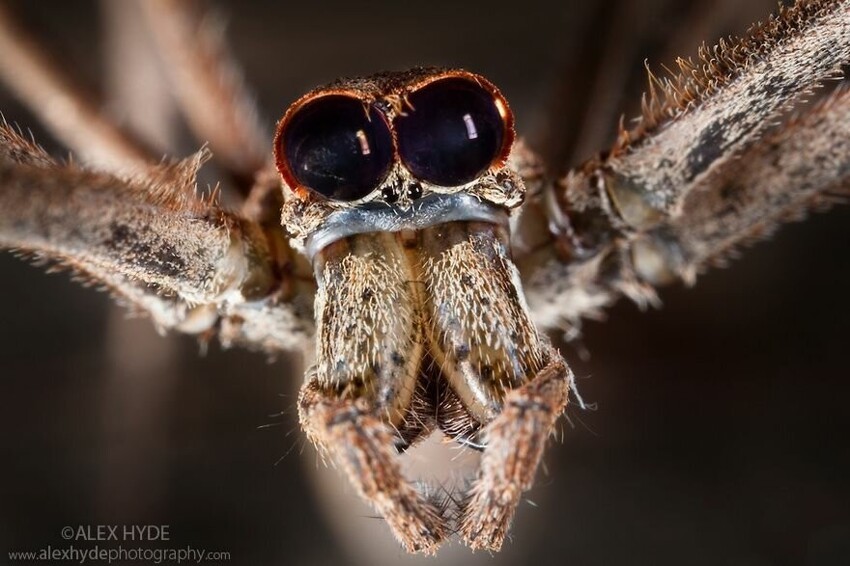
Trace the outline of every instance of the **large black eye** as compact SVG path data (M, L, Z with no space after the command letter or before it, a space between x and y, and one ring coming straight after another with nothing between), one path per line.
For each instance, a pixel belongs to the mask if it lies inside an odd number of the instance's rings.
M489 167L501 152L506 126L493 94L472 80L461 78L448 78L431 83L408 96L408 100L413 108L406 111L406 115L398 117L395 122L398 139L400 157L411 172L418 178L440 186L454 186L471 181Z
M329 95L311 101L297 111L286 124L281 140L283 153L292 174L300 184L334 200L352 201L364 197L376 188L387 175L393 158L392 137L386 122L377 110L365 108L362 102L354 98L341 95Z

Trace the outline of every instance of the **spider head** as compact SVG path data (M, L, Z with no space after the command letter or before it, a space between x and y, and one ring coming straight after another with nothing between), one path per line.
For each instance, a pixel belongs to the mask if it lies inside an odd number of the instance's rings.
M278 122L274 146L276 163L284 184L283 225L311 257L332 241L357 233L418 229L453 220L474 220L504 223L508 211L521 203L526 191L521 179L508 164L515 136L513 116L504 97L494 85L481 76L462 70L419 68L408 71L375 75L367 78L341 80L310 92L295 102Z

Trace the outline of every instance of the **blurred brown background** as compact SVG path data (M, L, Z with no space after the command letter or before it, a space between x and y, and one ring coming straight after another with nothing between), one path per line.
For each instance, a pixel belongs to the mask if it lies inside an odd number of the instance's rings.
M473 555L453 542L430 564L741 564L850 564L850 410L850 342L850 262L846 261L850 207L785 228L770 243L758 245L730 268L701 276L696 289L668 288L663 310L642 313L626 302L611 310L608 323L587 323L583 343L593 356L584 362L570 345L562 348L578 376L583 397L597 406L595 411L568 410L574 427L564 423L564 443L550 446L544 472L517 516L512 540L498 556ZM298 430L293 405L302 370L296 357L269 363L262 356L214 347L203 357L192 339L179 336L160 339L146 321L127 321L105 295L70 282L66 274L50 276L7 253L0 256L0 564L8 551L61 546L60 528L84 524L169 524L174 545L229 551L232 564L394 564L408 561L382 524L359 505L341 479L326 479ZM269 1L223 3L232 44L269 124L303 91L337 77L422 64L458 65L483 73L501 87L515 108L520 132L539 144L548 139L550 155L575 155L587 150L555 146L552 140L572 140L579 129L575 107L595 84L585 68L600 60L630 72L630 78L591 96L598 104L614 106L613 119L634 100L644 58L669 61L669 41L685 51L722 33L742 32L749 22L770 12L774 2L652 0L593 3L580 1L357 2L293 3ZM15 2L50 50L61 54L73 71L109 95L134 80L141 92L149 76L131 63L136 28L115 0L106 2ZM0 87L0 107L7 119L29 129L55 155L64 152L5 89ZM151 127L170 129L178 154L196 148L174 119ZM120 46L132 48L120 68L130 76L116 81L105 76ZM606 142L607 128L588 125L583 138L592 150ZM114 101L106 110L121 118L133 115ZM115 33L108 43L100 33L107 21ZM547 122L562 128L555 137L545 135ZM617 41L641 46L618 52ZM562 118L548 120L551 108Z

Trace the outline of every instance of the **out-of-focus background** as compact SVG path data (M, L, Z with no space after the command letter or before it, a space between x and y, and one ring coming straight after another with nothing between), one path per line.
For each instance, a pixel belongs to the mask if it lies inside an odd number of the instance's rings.
M741 565L850 563L850 355L850 260L850 207L784 228L770 243L758 245L730 267L705 274L694 289L670 288L664 294L664 309L642 313L626 302L610 310L607 323L587 323L582 345L592 356L582 361L574 345L561 347L579 377L580 391L596 410L570 409L561 444L552 444L537 483L520 509L509 541L500 555L472 554L453 541L429 564L652 564ZM293 400L303 372L297 356L269 363L260 355L212 348L204 357L191 337L158 337L147 320L128 321L106 296L3 253L0 264L0 564L7 562L7 551L63 547L62 526L169 524L171 546L230 552L232 565L412 563L394 543L384 524L360 504L342 479L323 470L298 429ZM609 131L574 111L584 96L616 118L638 100L645 56L658 65L722 34L739 32L774 8L774 1L645 0L592 3L580 0L501 2L284 2L265 0L222 4L232 44L270 126L290 102L306 90L337 77L424 64L463 66L486 75L503 89L515 111L520 132L551 155L573 160L607 143ZM159 90L136 52L147 44L136 20L119 7L125 0L66 2L14 2L49 50L61 55L73 72L113 99L104 110L119 118L133 114L114 101L121 88ZM0 108L8 120L29 129L55 155L64 151L2 86ZM184 155L195 148L176 119L147 124ZM610 73L595 81L586 69L602 61ZM545 134L547 124L558 124L555 136ZM107 74L118 67L124 78Z

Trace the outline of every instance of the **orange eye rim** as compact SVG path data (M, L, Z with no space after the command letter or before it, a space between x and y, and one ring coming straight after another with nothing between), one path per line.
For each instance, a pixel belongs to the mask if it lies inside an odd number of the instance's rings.
M461 79L474 83L485 90L492 97L503 124L503 136L501 148L488 166L488 170L498 169L506 164L516 140L515 119L506 98L496 86L483 76L461 69L447 69L433 72L407 83L400 87L377 95L353 88L338 88L320 89L304 95L291 104L277 123L273 140L273 150L275 165L285 185L299 198L303 200L311 197L332 200L300 182L293 172L287 159L284 144L284 134L290 122L306 106L326 97L339 96L350 98L361 103L366 114L370 116L373 109L379 114L391 134L393 158L396 162L400 162L397 134L394 122L399 116L390 117L377 101L392 97L404 100L410 95L432 84L449 79Z
M506 98L494 84L481 75L461 69L448 69L423 78L411 83L404 89L403 96L408 96L434 83L450 79L460 78L476 84L488 92L493 99L498 112L502 119L504 131L502 146L489 166L490 170L505 166L516 140L515 119ZM391 124L394 138L397 139L395 125ZM400 117L396 116L393 122Z
M379 115L390 133L393 159L398 160L395 134L391 124L386 115L375 107L373 100L354 90L348 89L328 89L309 93L292 103L277 124L273 144L273 149L275 164L278 171L287 187L299 197L303 199L310 195L327 200L333 200L299 181L292 170L286 156L284 136L287 127L294 117L304 108L324 98L335 97L345 97L361 103L367 116L371 117L372 110Z

